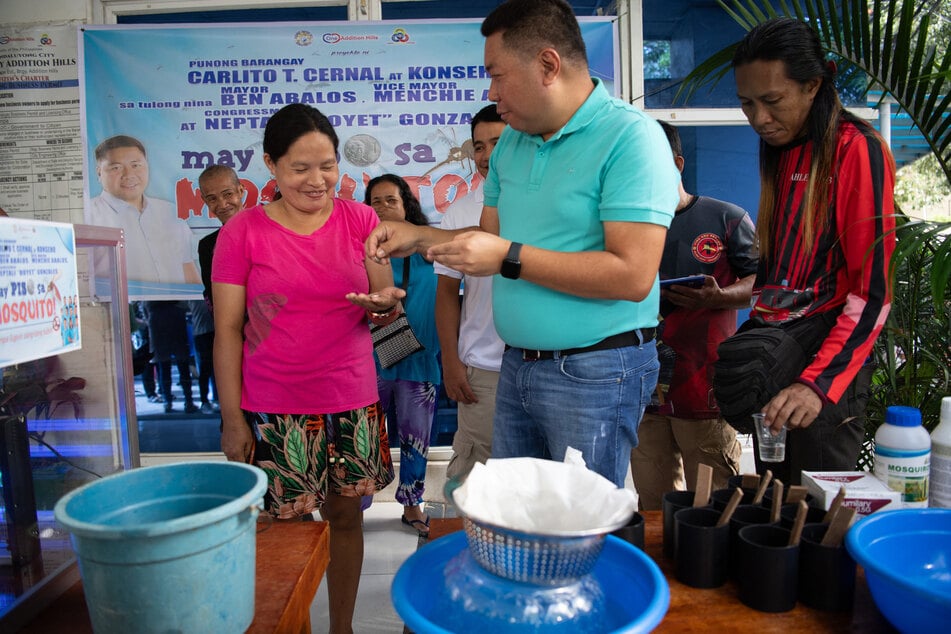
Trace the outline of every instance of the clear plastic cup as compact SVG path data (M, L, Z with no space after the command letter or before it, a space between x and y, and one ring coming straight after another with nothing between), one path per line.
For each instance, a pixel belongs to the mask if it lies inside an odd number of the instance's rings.
M781 428L778 432L769 427L765 419L765 415L761 413L756 413L752 415L756 432L759 458L761 462L782 462L785 458L786 433L787 431L785 427Z

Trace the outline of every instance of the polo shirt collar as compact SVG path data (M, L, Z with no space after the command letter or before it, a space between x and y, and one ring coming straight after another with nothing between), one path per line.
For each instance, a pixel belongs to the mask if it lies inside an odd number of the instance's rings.
M592 92L581 106L572 116L567 123L548 140L549 143L555 141L561 137L572 133L585 127L594 120L601 107L606 103L610 101L611 97L604 86L601 80L597 78L591 78L594 85Z

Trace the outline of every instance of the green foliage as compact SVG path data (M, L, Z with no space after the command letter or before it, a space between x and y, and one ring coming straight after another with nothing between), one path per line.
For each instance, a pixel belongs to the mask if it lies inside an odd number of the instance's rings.
M920 158L913 163L899 170L894 192L896 206L900 207L908 215L918 218L926 218L922 215L926 209L951 198L951 184L942 172L933 153ZM950 216L928 218L937 221L951 221Z
M946 280L951 259L951 239L932 224L900 216L896 232L898 257L893 259L893 298L891 312L875 348L875 356L879 367L874 380L872 398L868 408L869 430L872 435L878 423L884 419L885 408L891 405L908 405L921 409L925 426L930 432L938 423L941 396L951 395L951 346L948 339L951 334L951 285L936 290L928 273L936 267L943 270Z
M670 40L651 40L644 42L643 50L644 60L644 75L645 79L669 79L671 75L670 62Z

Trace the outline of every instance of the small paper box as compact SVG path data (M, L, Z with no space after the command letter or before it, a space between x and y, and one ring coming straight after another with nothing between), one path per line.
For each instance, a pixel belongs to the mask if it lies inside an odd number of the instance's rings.
M901 493L890 489L870 472L856 471L802 471L802 484L807 486L808 491L814 498L814 504L827 510L842 486L846 487L846 495L843 502L844 506L855 508L857 515L867 515L884 509L891 510L901 508Z

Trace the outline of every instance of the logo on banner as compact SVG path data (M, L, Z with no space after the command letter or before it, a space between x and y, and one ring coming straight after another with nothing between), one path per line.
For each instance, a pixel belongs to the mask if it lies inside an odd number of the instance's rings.
M301 30L296 33L294 39L296 44L300 46L309 46L313 41L314 37L312 33L308 31Z
M396 28L391 36L391 40L395 43L407 43L410 41L410 37L406 30L402 28Z
M357 35L347 35L345 36L335 32L322 34L322 40L328 44L336 44L345 41L375 41L380 38L376 35L371 34Z
M43 34L40 39L40 43L43 45L48 46L54 45L51 37L47 34Z

